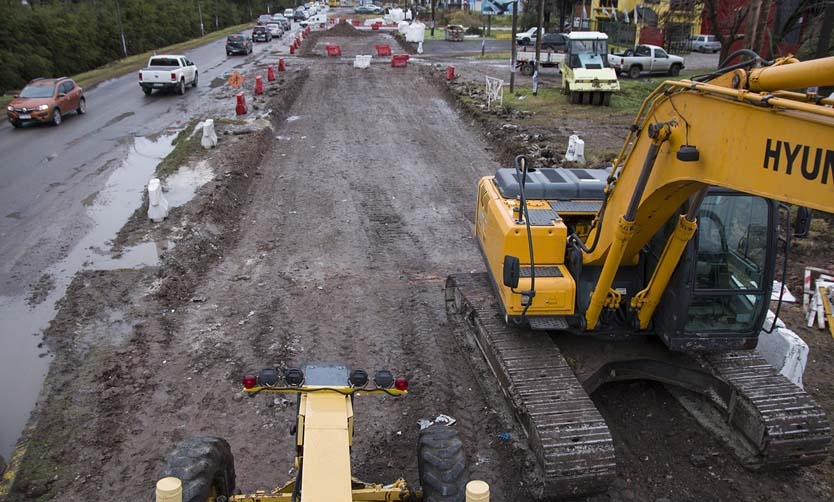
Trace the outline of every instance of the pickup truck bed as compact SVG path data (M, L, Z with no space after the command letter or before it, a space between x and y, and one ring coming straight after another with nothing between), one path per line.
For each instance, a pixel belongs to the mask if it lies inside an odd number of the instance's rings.
M533 67L532 63L535 59L535 51L528 52L517 52L516 59L516 68L520 70L522 74L529 76L533 75ZM542 51L540 54L540 65L543 67L555 67L559 68L564 62L565 57L564 53L549 52Z

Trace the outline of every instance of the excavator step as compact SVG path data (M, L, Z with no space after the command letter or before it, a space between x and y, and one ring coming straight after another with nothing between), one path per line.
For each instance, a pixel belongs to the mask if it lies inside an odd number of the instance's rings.
M735 395L730 404L726 420L744 435L754 454L744 462L751 468L777 469L805 465L814 465L826 459L832 442L831 431L825 413L813 400L810 395L781 375L757 353L752 351L706 354L702 359L714 374L734 387Z
M486 273L452 275L448 277L445 291L447 311L452 320L467 324L488 364L497 378L503 391L528 437L528 441L544 475L542 488L548 496L558 498L604 492L615 479L616 467L614 444L606 423L557 347L546 333L506 327L495 299L490 278Z

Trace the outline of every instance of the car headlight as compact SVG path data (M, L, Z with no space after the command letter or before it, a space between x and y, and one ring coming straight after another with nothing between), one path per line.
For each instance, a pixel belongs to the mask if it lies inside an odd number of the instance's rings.
M7 106L7 110L10 111L14 111L14 107L10 106Z
M44 111L42 110L46 110L50 107L48 105L44 104L39 106L38 106L37 110Z

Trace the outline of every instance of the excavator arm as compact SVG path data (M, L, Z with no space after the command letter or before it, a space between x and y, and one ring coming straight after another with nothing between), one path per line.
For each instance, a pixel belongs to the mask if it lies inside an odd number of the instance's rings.
M586 330L594 330L603 306L618 307L619 295L610 287L621 264L635 264L640 251L687 199L693 198L690 211L681 217L646 288L631 299L642 328L646 327L687 242L695 234L697 207L709 186L718 186L827 212L834 213L834 111L830 106L834 101L789 90L834 85L834 57L806 62L784 59L771 66L747 71L738 68L708 82L688 81L667 81L648 97L615 164L618 168L610 180L604 210L586 241L597 243L583 257L583 265L603 267L585 314Z

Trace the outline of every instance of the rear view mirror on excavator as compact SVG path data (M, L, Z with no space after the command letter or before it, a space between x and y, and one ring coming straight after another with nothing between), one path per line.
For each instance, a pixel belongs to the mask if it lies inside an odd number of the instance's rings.
M456 428L443 425L432 425L420 431L417 464L421 489L410 487L402 477L391 484L362 482L351 471L351 446L354 440L354 396L374 394L396 397L408 394L408 380L396 377L388 370L378 370L370 386L367 372L339 363L308 363L300 367L281 372L272 367L242 376L243 392L251 397L261 394L280 393L297 395L297 414L294 427L296 454L293 479L270 491L257 491L253 494L242 494L236 489L234 459L229 442L219 437L195 436L182 440L169 455L156 487L156 502L315 502L390 501L463 502L467 500L489 500L489 487L482 481L467 482L465 457Z
M803 238L807 237L810 230L812 215L812 209L800 206L797 208L796 217L794 221L793 230L793 237Z
M503 272L503 284L507 287L514 289L518 287L520 275L520 261L518 257L507 255L504 257Z

